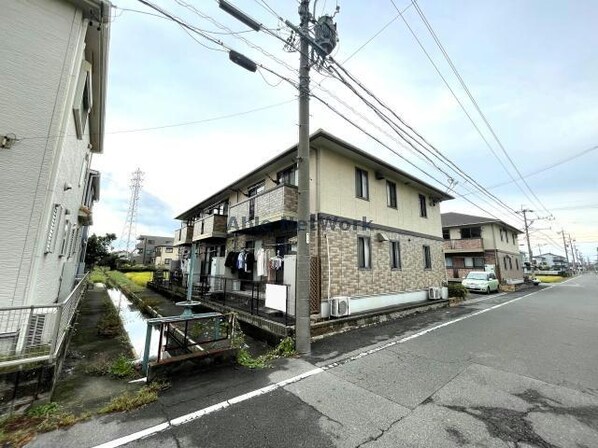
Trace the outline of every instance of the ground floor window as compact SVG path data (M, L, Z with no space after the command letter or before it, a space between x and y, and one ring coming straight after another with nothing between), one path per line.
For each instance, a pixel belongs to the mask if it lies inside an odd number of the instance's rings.
M450 257L445 257L445 263L446 267L453 267L453 259Z
M424 266L424 269L431 269L432 267L431 253L430 246L426 245L423 245Z
M358 237L357 240L358 264L358 268L370 268L371 266L370 237Z

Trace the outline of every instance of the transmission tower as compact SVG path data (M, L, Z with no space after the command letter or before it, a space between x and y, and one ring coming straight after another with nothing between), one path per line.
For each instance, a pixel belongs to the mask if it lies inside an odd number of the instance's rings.
M136 239L136 229L138 209L140 195L145 173L138 168L137 170L132 173L130 183L130 189L131 191L127 213L121 236L121 244L124 243L124 249L127 253L127 257L131 259L131 249L132 237Z

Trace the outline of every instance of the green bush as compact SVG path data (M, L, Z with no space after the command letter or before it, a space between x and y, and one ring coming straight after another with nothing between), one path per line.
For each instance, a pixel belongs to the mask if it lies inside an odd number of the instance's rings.
M448 289L448 293L449 297L465 298L467 296L468 292L467 288L460 284L449 284Z

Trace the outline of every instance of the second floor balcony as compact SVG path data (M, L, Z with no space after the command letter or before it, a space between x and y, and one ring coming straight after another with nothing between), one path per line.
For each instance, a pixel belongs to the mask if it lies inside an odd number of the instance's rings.
M255 227L269 223L286 220L295 221L297 216L297 210L298 192L297 187L291 185L281 184L274 188L256 195L243 201L229 207L228 231L233 232Z
M482 238L468 238L466 239L456 239L444 240L444 249L445 253L475 252L484 252L484 247Z
M189 244L191 244L192 240L193 230L193 225L186 225L175 231L174 241L173 246L179 246Z
M227 215L216 214L212 214L196 220L193 229L193 241L198 241L213 238L226 238L227 234Z

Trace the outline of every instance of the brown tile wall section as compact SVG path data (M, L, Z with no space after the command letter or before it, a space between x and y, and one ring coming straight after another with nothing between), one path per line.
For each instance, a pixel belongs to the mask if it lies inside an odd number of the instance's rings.
M446 279L446 274L442 241L416 236L406 235L395 232L363 229L360 227L343 230L320 227L320 232L321 282L322 300L326 300L328 284L328 260L326 239L329 245L331 278L330 297L339 295L356 296L389 293L422 289L431 286L440 286ZM372 269L358 269L357 264L357 236L371 236ZM402 270L393 270L390 266L390 241L377 241L377 233L382 233L392 240L401 242ZM430 245L432 260L432 270L424 270L423 245Z

